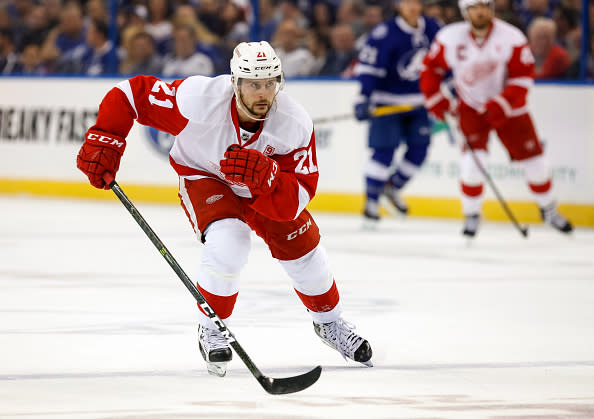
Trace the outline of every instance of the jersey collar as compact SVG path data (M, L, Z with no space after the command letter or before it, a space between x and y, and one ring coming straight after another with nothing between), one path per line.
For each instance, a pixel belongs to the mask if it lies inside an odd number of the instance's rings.
M470 34L470 37L473 42L478 48L482 48L487 42L490 36L493 31L494 25L494 19L492 19L490 23L489 28L482 42L479 42L472 31L472 27L470 26L469 30Z
M425 21L422 15L417 19L417 27L414 27L408 24L401 16L397 16L395 20L398 27L404 32L410 34L419 33L423 33L425 30Z

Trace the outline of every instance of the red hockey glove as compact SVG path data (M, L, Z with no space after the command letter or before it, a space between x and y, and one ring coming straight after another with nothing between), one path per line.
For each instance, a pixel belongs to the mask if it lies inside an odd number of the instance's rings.
M253 149L247 149L236 146L232 146L224 154L225 159L220 161L221 171L225 174L225 178L232 182L237 182L245 184L254 195L270 193L274 188L278 180L278 166L277 162L258 151Z
M508 119L502 106L498 101L492 99L485 104L485 110L486 108L485 117L486 121L494 128L498 128L504 124Z
M436 118L441 121L445 121L445 113L451 111L451 104L448 98L439 93L427 99L426 104L427 110Z
M115 176L119 168L120 160L126 146L126 141L122 138L118 136L99 131L92 130L88 130L85 136L85 140L77 156L77 167L88 177L91 184L97 188L102 189L110 189L103 179L103 175L108 172Z

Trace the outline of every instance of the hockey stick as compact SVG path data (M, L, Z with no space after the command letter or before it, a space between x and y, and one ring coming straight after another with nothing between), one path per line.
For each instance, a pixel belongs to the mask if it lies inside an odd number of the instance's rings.
M401 104L397 105L390 105L380 106L373 109L370 113L371 117L376 117L397 114L401 113L408 112L415 109L421 106L416 106L405 104ZM356 116L353 113L345 114L327 117L317 118L313 120L314 125L353 119Z
M484 168L473 149L470 145L465 135L458 131L457 123L453 115L446 111L445 115L446 121L450 128L451 133L455 137L457 142L463 145L465 145L471 154L473 160L480 171L493 191L506 214L512 223L524 238L527 238L528 234L528 227L520 225L507 203L499 191L491 177L485 168Z
M302 391L316 382L321 374L322 369L319 365L305 374L284 378L271 378L263 375L244 350L224 323L215 312L178 263L170 253L121 188L117 183L112 175L106 173L104 180L126 208L171 267L197 301L200 306L213 322L252 374L269 394L287 394Z

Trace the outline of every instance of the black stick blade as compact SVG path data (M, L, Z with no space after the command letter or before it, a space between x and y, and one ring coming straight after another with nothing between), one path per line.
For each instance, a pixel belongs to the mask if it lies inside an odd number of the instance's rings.
M277 395L295 393L303 390L309 387L319 379L322 369L320 365L310 371L304 374L296 376L284 378L272 378L264 376L258 377L258 380L262 386L268 393Z

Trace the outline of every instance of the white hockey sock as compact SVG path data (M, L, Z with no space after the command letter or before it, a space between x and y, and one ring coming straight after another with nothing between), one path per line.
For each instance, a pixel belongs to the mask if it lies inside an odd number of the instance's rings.
M239 288L239 281L240 273L247 262L251 241L251 229L243 221L236 219L222 219L214 222L210 225L206 233L206 239L202 254L202 258L197 277L198 286L208 293L212 294L210 305L222 319L228 318L231 314ZM214 328L210 318L199 310L198 320L204 327Z
M477 165L471 152L466 150L462 156L460 167L460 173L462 193L461 201L463 210L463 214L468 215L475 214L479 214L481 210L483 201L483 182L484 178L482 173ZM483 150L475 150L474 153L478 159L483 168L486 168L488 157L487 152Z
M518 163L523 167L528 185L538 205L542 208L551 205L555 200L553 194L550 171L547 162L542 154L526 160L519 161Z

